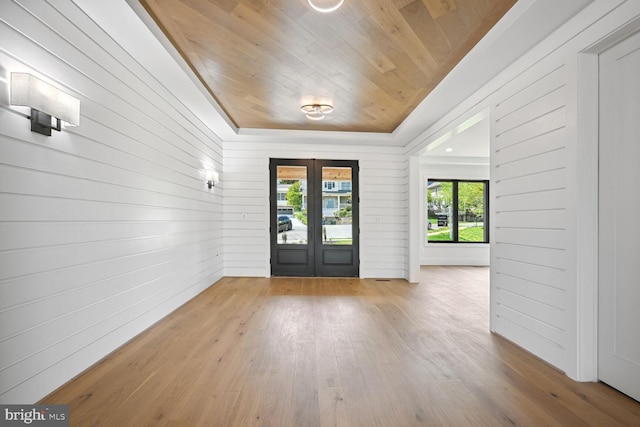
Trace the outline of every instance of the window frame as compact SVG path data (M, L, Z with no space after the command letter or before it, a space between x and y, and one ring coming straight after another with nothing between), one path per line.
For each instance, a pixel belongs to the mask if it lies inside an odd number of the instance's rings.
M429 182L443 182L452 184L452 205L453 209L450 227L453 231L452 240L447 241L429 240L428 230L427 225L429 221L428 212L428 200L425 204L426 209L424 214L426 219L425 226L425 244L490 244L489 215L490 210L489 207L489 180L481 179L451 179L425 178L425 198L428 199L427 195ZM484 220L483 241L459 241L459 224L458 187L459 183L482 183L484 188L483 195L484 213L483 218Z
M336 191L336 182L334 181L324 181L323 184L323 190L328 192L332 192Z

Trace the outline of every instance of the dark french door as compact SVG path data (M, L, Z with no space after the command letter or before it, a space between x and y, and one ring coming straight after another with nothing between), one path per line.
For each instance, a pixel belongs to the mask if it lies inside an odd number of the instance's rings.
M358 161L341 160L292 159L270 159L270 224L271 246L271 274L275 276L300 276L355 277L359 276L359 226Z

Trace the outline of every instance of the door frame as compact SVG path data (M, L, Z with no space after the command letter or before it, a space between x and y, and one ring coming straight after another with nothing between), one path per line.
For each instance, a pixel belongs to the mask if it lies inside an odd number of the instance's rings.
M330 277L330 275L322 273L329 270L339 277L359 277L360 271L360 248L359 239L360 235L359 196L359 164L358 160L339 160L315 159L317 185L318 193L314 196L320 199L315 201L320 204L320 212L322 208L322 174L323 167L350 168L352 172L351 178L352 220L352 245L324 245L321 236L323 232L322 220L316 222L313 234L316 236L314 253L315 255L316 277ZM341 263L348 257L352 258L352 264Z
M575 126L576 144L576 166L577 186L576 202L577 286L575 297L576 305L576 349L567 366L573 372L566 372L569 376L579 381L598 381L598 307L599 241L598 237L599 227L599 180L597 175L599 159L599 54L640 30L640 18L636 18L585 49L578 53L576 61L576 87L577 99L575 112L577 119L571 126Z
M278 233L277 212L277 190L274 186L278 172L278 166L298 166L306 168L307 206L308 211L312 212L316 209L315 204L315 199L310 193L310 189L315 188L315 161L311 159L291 159L269 158L269 182L268 186L269 196L269 240L270 252L269 271L271 276L277 276L281 274L277 267L290 269L287 275L311 277L316 275L315 266L315 242L314 229L307 227L307 244L285 244L279 249L277 239ZM280 255L290 258L290 262L282 262L277 265L274 273L274 259L279 259ZM298 261L306 257L306 263Z
M269 277L276 275L322 277L360 277L360 248L359 239L360 235L359 196L359 160L298 158L269 158L268 207L268 244L269 250L268 265ZM308 223L306 244L279 245L277 237L277 194L274 185L277 179L279 165L286 166L302 166L306 168ZM352 212L351 233L352 241L350 245L334 244L324 244L322 236L324 227L323 220L323 170L323 168L349 168L351 172L351 202ZM274 272L274 259L280 260L281 254L284 260L276 262Z
M625 179L627 172L635 169L635 165L627 163L637 153L636 134L618 133L618 112L625 117L623 129L629 130L634 120L625 114L616 100L616 91L627 88L618 84L618 71L624 57L633 55L633 69L622 65L623 72L636 71L640 64L640 29L613 44L600 55L599 65L601 72L606 69L608 73L605 81L600 74L599 82L611 90L605 91L600 88L600 95L606 94L600 100L600 125L599 176L600 180L599 226L604 228L604 232L599 233L599 269L598 282L599 286L598 301L599 314L598 323L598 379L636 400L640 400L640 391L634 381L640 379L640 369L638 369L638 358L631 356L637 349L627 355L621 354L620 350L627 343L637 344L635 334L618 336L618 332L625 330L627 334L634 323L622 320L617 312L621 308L618 291L624 292L625 288L635 288L633 281L636 279L636 266L627 258L620 267L617 260L624 260L627 254L634 254L637 241L629 236L625 226L627 218L621 217L618 209L625 200L634 190L634 181ZM616 232L612 235L608 232L610 225L608 218L611 210L617 211L611 224ZM636 90L640 89L636 78L630 77ZM625 103L635 98L625 98ZM630 300L633 304L638 301Z

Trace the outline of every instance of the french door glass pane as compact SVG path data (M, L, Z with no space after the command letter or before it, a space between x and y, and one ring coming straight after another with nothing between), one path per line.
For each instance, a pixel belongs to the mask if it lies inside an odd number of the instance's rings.
M429 180L427 183L427 231L428 241L453 241L453 234L452 229L453 221L453 183L444 181L433 181Z
M277 221L278 233L277 244L308 244L307 215L307 166L277 166Z
M349 167L322 167L322 242L326 245L351 245L353 233L352 196L352 169Z
M485 186L483 182L458 182L458 240L461 242L484 242L484 202L485 198L484 191Z

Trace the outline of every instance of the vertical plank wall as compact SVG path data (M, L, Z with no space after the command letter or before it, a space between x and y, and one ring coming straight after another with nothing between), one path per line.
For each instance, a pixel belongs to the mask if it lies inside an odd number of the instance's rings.
M224 203L225 276L270 276L269 255L269 177L268 172L269 158L302 158L358 160L360 169L360 277L403 278L408 274L407 254L408 240L408 162L401 149L353 145L349 146L339 145L330 146L302 142L298 144L282 143L249 143L225 142L224 155L225 196Z
M190 112L188 106L115 42L70 1L39 2L19 0L0 3L0 403L35 402L218 280L222 275L222 189L208 190L203 182L203 163L222 168L222 147L215 135ZM7 107L10 71L29 71L81 99L81 125L46 137L30 132L25 112Z

